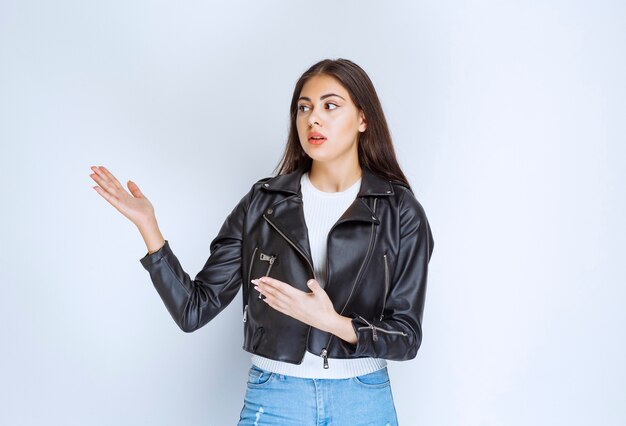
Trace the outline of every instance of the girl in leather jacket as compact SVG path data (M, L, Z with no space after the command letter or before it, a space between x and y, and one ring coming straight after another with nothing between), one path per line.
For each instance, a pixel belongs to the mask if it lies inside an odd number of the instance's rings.
M362 68L348 59L325 59L311 66L296 83L290 106L290 127L287 143L275 175L258 180L235 207L212 242L208 260L193 280L184 270L159 229L152 205L132 180L127 183L130 194L104 166L92 167L97 192L137 226L149 251L140 260L174 320L186 333L202 327L224 309L242 288L243 349L253 354L239 425L301 425L385 425L398 424L385 360L406 360L414 358L420 346L428 267L434 244L428 219L399 166L383 111L372 82Z

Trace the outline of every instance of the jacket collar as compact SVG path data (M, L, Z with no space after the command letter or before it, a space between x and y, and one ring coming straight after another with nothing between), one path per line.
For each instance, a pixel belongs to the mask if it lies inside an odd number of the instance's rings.
M394 194L393 186L390 182L374 174L371 170L362 166L362 176L361 185L357 197L376 196L389 196ZM273 191L283 191L292 193L297 195L301 195L300 188L300 181L302 176L309 168L303 167L289 173L273 177L266 181L263 186L266 190Z

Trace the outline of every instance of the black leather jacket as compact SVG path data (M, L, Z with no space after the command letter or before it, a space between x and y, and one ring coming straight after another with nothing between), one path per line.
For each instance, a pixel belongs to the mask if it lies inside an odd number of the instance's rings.
M250 280L265 275L286 282L303 291L310 292L305 282L315 277L312 262L300 188L300 178L304 170L258 180L227 217L218 234L210 244L210 254L202 270L191 280L170 248L168 240L159 250L140 259L168 310L180 328L186 332L194 331L205 325L227 306L243 286L242 312L244 335L243 350L273 359L298 364L307 350L324 358L324 367L328 369L328 358L376 357L392 360L407 360L415 357L422 340L422 318L426 291L428 266L434 243L424 210L411 191L405 186L382 179L363 167L361 187L355 200L333 226L328 234L327 249L328 270L325 289L337 312L350 318L359 342L354 345L275 310L259 298Z

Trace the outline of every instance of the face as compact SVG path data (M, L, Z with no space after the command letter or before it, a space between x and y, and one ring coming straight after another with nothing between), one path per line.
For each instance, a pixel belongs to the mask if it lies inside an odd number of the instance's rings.
M322 74L311 78L302 87L297 106L296 124L300 143L304 151L315 161L343 164L352 161L358 163L358 153L357 149L358 133L366 130L366 122L363 112L354 105L347 90L334 77Z

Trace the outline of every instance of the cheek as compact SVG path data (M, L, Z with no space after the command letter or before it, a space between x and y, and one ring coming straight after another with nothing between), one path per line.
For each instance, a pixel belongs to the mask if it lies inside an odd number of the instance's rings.
M346 136L351 136L356 131L357 127L356 122L349 117L341 116L336 118L333 122L334 127L339 134Z
M308 122L305 116L301 115L297 115L295 121L296 126L299 132L306 131L306 130L308 126Z
M307 126L299 121L297 121L296 124L297 132L301 143L306 140L307 134Z

